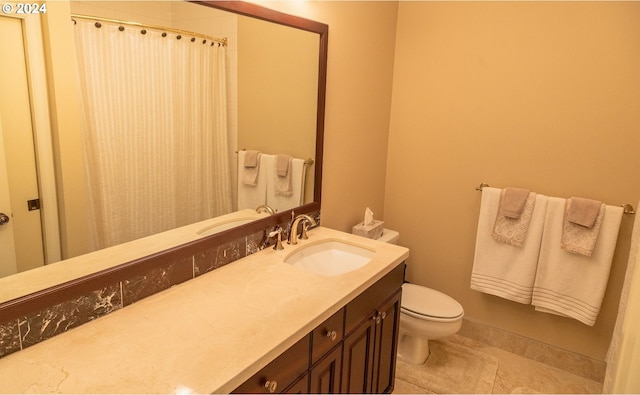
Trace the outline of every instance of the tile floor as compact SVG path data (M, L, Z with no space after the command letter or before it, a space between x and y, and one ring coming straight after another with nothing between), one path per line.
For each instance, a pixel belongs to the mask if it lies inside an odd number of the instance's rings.
M467 393L512 394L527 393L543 393L547 394L572 393L602 393L602 383L572 373L546 364L529 359L479 341L458 335L430 342L431 354L425 365L418 367L398 362L394 394Z

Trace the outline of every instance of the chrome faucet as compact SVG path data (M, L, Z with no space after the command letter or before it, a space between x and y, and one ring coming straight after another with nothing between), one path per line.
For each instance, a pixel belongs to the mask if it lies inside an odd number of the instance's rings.
M316 226L317 224L313 218L308 215L304 214L300 214L294 218L291 224L289 234L289 238L288 243L296 246L299 237L302 239L308 239L307 230L309 226ZM302 231L300 236L298 236L298 227L301 221L303 224Z
M275 215L275 211L270 206L266 205L261 205L256 208L256 212L259 213L266 212L271 215Z

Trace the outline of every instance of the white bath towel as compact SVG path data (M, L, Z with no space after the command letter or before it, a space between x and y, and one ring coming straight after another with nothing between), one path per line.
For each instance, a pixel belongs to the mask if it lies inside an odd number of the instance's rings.
M305 167L303 159L295 158L291 158L290 174L291 180L291 194L287 195L277 194L276 183L276 159L275 155L269 155L265 163L267 171L266 177L268 181L266 194L267 200L266 204L279 212L299 206L303 203L304 199Z
M532 301L537 310L573 318L589 326L594 326L604 296L623 212L623 208L606 205L599 235L591 257L572 253L561 248L561 239L565 206L565 198L549 198L543 238L541 248Z
M255 185L246 184L242 180L242 172L244 171L245 151L238 151L238 169L239 173L237 187L238 210L250 208L254 209L261 205L266 204L267 185L266 168L266 160L273 155L260 154L258 159L260 163L257 167L258 172Z
M530 304L531 300L546 209L548 197L537 194L533 211L526 236L520 247L497 241L491 236L498 211L501 189L486 187L482 189L482 196L471 281L471 289L490 294L521 303Z

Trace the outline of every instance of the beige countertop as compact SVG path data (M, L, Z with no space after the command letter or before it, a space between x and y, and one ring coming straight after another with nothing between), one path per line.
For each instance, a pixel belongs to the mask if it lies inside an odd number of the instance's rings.
M367 239L322 227L309 231L309 240L301 240L297 246L285 245L285 250L277 251L269 248L140 301L132 305L33 346L0 359L0 393L228 393L408 257L410 251L403 247ZM284 258L298 249L325 239L336 239L375 250L375 257L364 267L338 276L326 277L283 263Z

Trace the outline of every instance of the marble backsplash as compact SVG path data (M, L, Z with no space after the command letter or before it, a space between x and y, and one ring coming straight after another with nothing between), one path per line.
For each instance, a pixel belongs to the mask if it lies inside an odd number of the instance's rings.
M192 279L256 252L265 247L265 231L260 231L234 240L193 252L189 249L178 249L167 254L160 254L152 258L152 267L144 273L127 278L122 278L107 284L103 284L97 289L90 290L79 296L70 297L66 300L35 311L0 321L0 358L65 332L71 329L120 309L172 286ZM313 215L319 220L319 212ZM287 225L282 223L283 229Z

